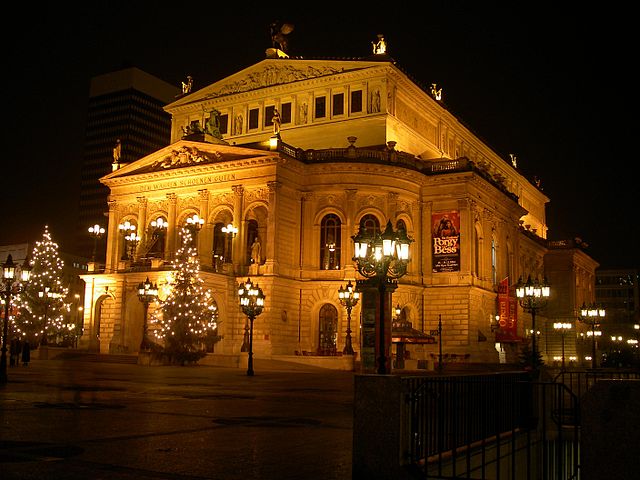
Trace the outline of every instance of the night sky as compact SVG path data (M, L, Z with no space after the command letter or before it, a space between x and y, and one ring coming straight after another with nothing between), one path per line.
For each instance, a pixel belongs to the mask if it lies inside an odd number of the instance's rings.
M561 2L531 2L527 9L519 2L424 1L425 14L396 8L394 2L299 3L307 7L287 8L276 1L272 7L250 8L244 3L240 13L222 9L216 2L194 2L164 7L156 2L96 2L71 9L56 3L20 11L8 21L20 26L20 32L5 40L5 139L10 154L2 159L2 220L0 244L40 240L45 223L63 250L71 246L77 212L79 178L90 77L133 65L177 86L190 74L194 79L194 91L262 60L270 45L269 24L278 20L295 25L289 37L292 57L367 57L378 32L385 35L389 54L407 74L427 87L434 83L443 88L443 100L448 109L507 161L511 152L517 156L518 167L527 178L538 176L551 201L546 208L551 240L579 237L590 245L587 252L604 267L640 268L637 185L633 170L637 161L629 122L638 123L624 111L631 106L632 67L638 54L631 52L631 14L613 10L611 14L564 7Z

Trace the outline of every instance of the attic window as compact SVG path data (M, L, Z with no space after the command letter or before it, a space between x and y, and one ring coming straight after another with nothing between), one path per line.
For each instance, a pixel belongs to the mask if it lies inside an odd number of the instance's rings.
M251 109L249 112L249 124L248 128L251 130L252 129L258 129L259 111L256 107L256 109Z

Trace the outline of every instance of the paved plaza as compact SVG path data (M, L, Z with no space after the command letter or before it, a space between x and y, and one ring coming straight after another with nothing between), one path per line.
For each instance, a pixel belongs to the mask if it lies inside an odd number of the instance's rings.
M0 389L0 476L1 480L28 479L137 479L208 479L241 480L264 479L351 480L353 401L353 373L288 364L256 358L254 362L255 377L248 377L243 369L202 366L144 366L71 360L34 360L28 365L8 368L9 383Z

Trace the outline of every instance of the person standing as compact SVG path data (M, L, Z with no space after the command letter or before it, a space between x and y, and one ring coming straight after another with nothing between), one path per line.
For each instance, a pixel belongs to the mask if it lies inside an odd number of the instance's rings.
M23 366L28 366L28 365L30 361L30 345L28 340L25 340L24 344L22 347L22 353L21 355Z

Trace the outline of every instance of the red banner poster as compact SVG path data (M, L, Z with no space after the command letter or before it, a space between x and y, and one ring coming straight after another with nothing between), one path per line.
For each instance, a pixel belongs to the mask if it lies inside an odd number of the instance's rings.
M499 282L498 299L499 329L496 333L496 341L501 342L516 342L520 340L517 334L517 309L516 298L512 295L508 277Z
M432 253L433 257L432 266L434 273L447 272L455 272L460 271L460 220L459 211L447 211L447 212L432 213Z

